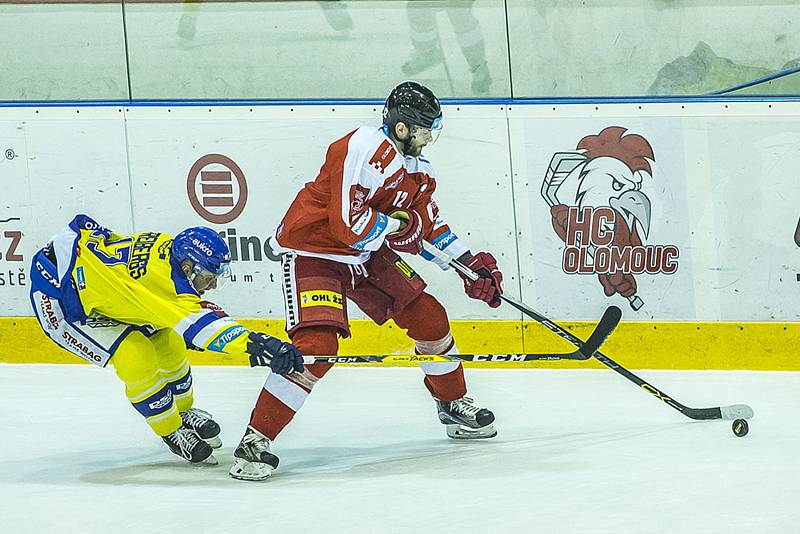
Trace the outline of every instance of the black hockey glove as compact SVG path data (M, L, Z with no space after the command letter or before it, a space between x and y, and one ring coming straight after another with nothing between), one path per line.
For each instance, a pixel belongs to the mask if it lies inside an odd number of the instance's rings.
M251 367L260 366L269 366L273 372L283 375L304 371L303 359L302 355L296 347L289 343L263 333L250 332L247 347Z

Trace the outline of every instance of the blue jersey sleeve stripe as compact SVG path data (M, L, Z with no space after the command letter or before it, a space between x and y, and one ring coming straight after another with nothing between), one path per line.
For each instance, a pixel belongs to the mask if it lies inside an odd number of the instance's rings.
M183 336L185 341L190 344L195 345L194 340L201 330L218 319L220 318L212 311L209 311L201 317L188 328L184 331Z

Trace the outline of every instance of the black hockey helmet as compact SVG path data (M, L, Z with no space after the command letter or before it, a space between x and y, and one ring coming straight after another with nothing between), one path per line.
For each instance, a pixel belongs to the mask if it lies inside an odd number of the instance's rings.
M441 125L442 113L439 101L430 89L414 81L405 81L394 88L386 100L383 112L383 122L392 133L398 122L403 122L411 129L415 127L436 130L440 129Z

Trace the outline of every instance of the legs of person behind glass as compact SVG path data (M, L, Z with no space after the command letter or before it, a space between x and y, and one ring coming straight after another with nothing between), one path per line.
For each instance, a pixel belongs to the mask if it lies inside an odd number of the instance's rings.
M454 439L480 439L491 438L497 435L494 425L494 414L488 409L475 406L472 399L466 396L466 385L463 368L460 362L451 363L421 363L420 366L425 374L424 383L436 402L439 419L447 428L447 435ZM407 331L408 336L415 340L415 351L419 354L457 354L457 348L450 332L449 323L445 309L435 298L427 293L422 293L393 318L396 324Z
M492 81L487 60L484 40L479 20L471 13L474 0L450 0L444 3L445 10L455 33L458 44L467 63L472 77L471 88L474 93L480 95L489 93ZM442 2L421 2L416 0L407 3L407 13L413 48L411 58L400 67L404 75L415 75L444 61L436 15L442 6Z
M290 422L301 407L317 382L331 369L332 364L312 364L306 365L303 373L293 373L289 375L269 373L252 412L250 422L240 443L234 453L234 463L230 471L230 477L243 480L266 480L278 466L279 458L270 451L270 444ZM338 328L330 326L311 326L300 328L292 333L290 341L305 355L335 355L338 351Z
M439 36L436 21L436 14L438 10L435 2L422 2L415 0L407 2L407 13L408 21L411 32L410 36L413 48L411 56L401 67L402 72L409 76L418 74L429 68L442 62L443 58L439 43Z
M139 331L134 331L129 334L117 349L111 361L119 378L124 382L127 396L135 409L144 417L155 433L163 439L172 452L193 463L205 461L211 458L212 449L208 444L201 440L195 431L184 426L179 410L178 403L187 408L192 404L191 374L187 364L184 374L179 372L182 365L175 365L166 354L166 362L171 369L172 375L179 377L170 382L165 379L160 368L160 358L156 351L156 342L159 346L170 345L169 340L162 337L158 337L155 343ZM161 330L152 337L166 336ZM185 347L181 359L185 359Z
M317 3L322 10L324 16L330 27L335 30L341 32L347 32L353 29L353 21L347 10L347 6L339 0L318 0Z
M200 7L199 3L194 2L184 1L182 5L182 12L176 33L180 39L179 42L179 47L183 48L187 46L187 43L193 40L196 34L197 20Z
M492 81L487 61L484 40L479 21L472 13L472 6L474 0L465 1L461 0L449 0L446 11L455 33L461 51L469 67L472 78L471 88L475 94L488 94Z

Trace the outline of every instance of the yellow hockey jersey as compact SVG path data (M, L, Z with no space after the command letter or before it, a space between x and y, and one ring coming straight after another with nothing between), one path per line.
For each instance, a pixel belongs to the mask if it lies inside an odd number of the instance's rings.
M57 280L51 283L58 288L59 298L64 306L67 320L80 321L91 315L101 315L123 323L141 326L151 326L156 329L171 328L183 337L188 346L235 355L245 355L249 331L225 313L221 307L202 299L192 286L180 266L171 256L172 237L164 233L144 232L128 236L119 234L101 226L87 215L78 215L52 240L57 266Z

